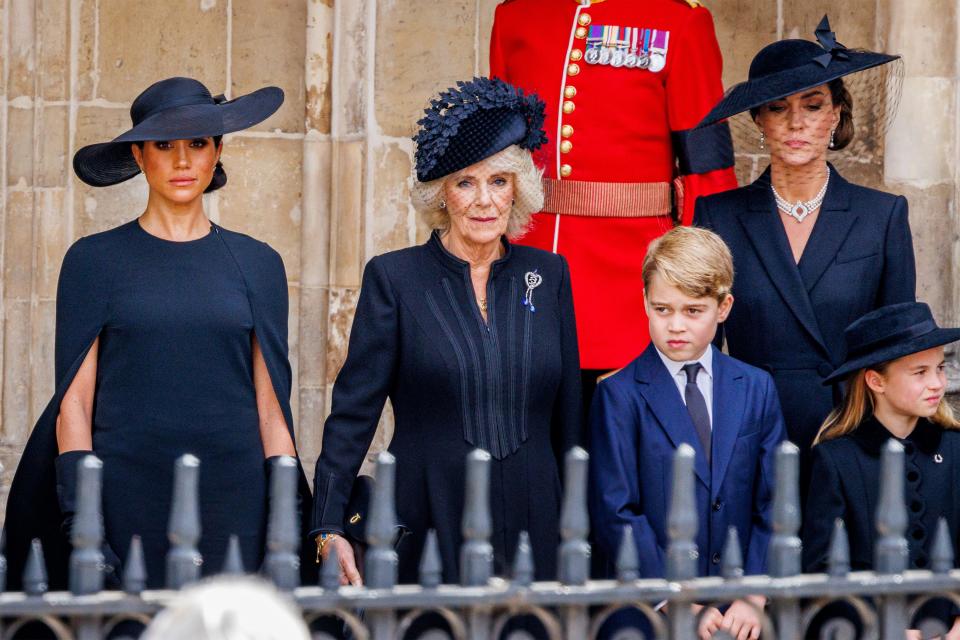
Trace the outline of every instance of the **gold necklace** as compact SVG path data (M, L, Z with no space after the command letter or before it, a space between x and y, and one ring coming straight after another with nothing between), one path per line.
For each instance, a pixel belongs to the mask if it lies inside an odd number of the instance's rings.
M487 312L487 300L484 298L482 298L477 301L482 312L485 313Z

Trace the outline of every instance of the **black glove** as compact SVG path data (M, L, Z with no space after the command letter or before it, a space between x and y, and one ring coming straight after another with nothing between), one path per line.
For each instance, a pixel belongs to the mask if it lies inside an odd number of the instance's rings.
M88 455L94 455L91 450L74 450L59 455L55 460L55 466L58 504L62 515L61 526L61 531L72 547L72 533L76 514L77 502L78 478L77 470L79 461ZM121 586L120 574L121 562L117 555L104 538L101 545L101 551L104 557L104 569L105 587L115 589Z
M58 503L62 517L61 524L61 531L72 545L72 533L76 512L78 483L77 470L78 464L85 456L94 454L89 450L76 450L63 453L55 459L55 465Z

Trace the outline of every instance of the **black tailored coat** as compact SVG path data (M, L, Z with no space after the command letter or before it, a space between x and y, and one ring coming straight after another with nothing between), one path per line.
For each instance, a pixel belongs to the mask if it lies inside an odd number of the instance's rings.
M871 415L855 430L845 436L823 442L813 448L812 471L816 484L811 483L806 503L802 533L804 572L821 572L827 569L831 533L837 518L843 518L848 533L852 571L873 569L876 538L876 515L880 493L881 457L883 445L893 436ZM957 535L960 531L960 431L943 429L921 418L914 431L902 441L905 452L905 497L908 519L906 534L909 551L909 569L930 569L930 554L938 517L946 517L958 558Z
M488 320L485 324L475 300L468 264L446 251L435 232L426 244L375 257L366 266L347 356L334 386L331 413L325 424L321 454L316 464L314 531L342 531L350 489L370 444L386 399L390 397L396 423L389 449L396 457L396 495L398 519L412 532L399 545L401 583L415 581L426 533L432 528L437 530L444 582L457 582L467 454L478 446L491 452L491 498L495 571L502 572L509 566L520 531L529 531L538 580L555 578L561 494L560 467L564 451L582 441L579 362L569 272L563 257L504 241L505 256L492 264L487 287ZM541 276L541 284L532 290L533 305L524 305L527 273Z
M906 198L848 183L832 166L829 183L820 212L799 263L795 262L772 193L769 168L752 185L697 199L694 224L716 231L725 241L733 254L735 272L733 309L716 338L719 345L725 335L730 355L771 372L777 387L790 440L802 448L804 471L808 467L809 449L820 426L839 396L839 389L822 386L822 380L843 361L845 354L844 329L857 318L881 306L915 300L915 265Z

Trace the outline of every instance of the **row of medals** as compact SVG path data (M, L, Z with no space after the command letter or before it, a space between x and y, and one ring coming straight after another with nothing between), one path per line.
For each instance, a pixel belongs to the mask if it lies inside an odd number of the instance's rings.
M607 65L617 67L645 69L655 72L662 70L665 65L665 52L654 49L648 52L634 53L620 48L608 47L594 47L587 50L584 55L584 61L589 64Z

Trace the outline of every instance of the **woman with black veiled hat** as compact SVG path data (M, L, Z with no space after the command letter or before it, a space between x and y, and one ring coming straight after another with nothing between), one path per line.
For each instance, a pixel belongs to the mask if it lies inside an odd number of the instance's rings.
M359 469L373 437L387 397L392 403L396 426L389 448L396 459L396 502L398 518L409 532L398 545L400 582L415 582L427 532L436 529L444 583L458 583L466 456L477 447L488 451L491 461L492 542L494 570L501 574L509 567L521 532L529 532L537 579L555 578L561 492L559 476L562 455L580 440L580 373L569 271L562 256L511 243L508 238L523 234L532 213L541 209L544 193L530 153L544 142L542 102L502 81L478 78L440 94L432 103L417 135L414 202L434 232L425 244L374 257L366 267L345 363L336 380L316 470L313 532L323 559L336 547L343 582L360 583L350 544L342 537L354 512L346 509Z
M42 539L53 589L65 588L67 559L77 496L77 462L91 452L103 461L104 554L109 583L114 582L134 534L141 538L150 589L164 586L174 462L188 452L200 458L199 488L203 574L221 570L230 535L237 534L245 569L258 570L264 554L270 458L296 455L289 401L291 374L287 356L287 283L282 260L268 245L212 223L205 215L202 194L223 187L227 177L220 162L222 135L249 127L269 117L283 102L282 90L270 86L230 101L215 97L197 80L172 77L149 86L131 105L132 128L112 141L83 147L74 156L74 168L80 180L97 187L117 184L143 172L150 191L144 212L127 224L79 239L64 256L58 288L56 326L56 391L31 434L9 494L5 530L11 589L17 589L31 538ZM309 488L301 471L301 502L309 508Z
M778 390L790 439L804 452L801 468L806 471L809 449L820 425L839 397L838 390L820 384L844 357L843 329L855 319L882 305L915 300L915 264L905 198L847 182L827 159L829 150L840 150L852 142L854 130L850 87L863 77L877 80L866 88L886 91L857 91L861 111L876 113L879 136L896 108L898 56L844 48L837 42L825 16L815 32L819 43L797 39L778 41L761 50L750 65L749 80L731 89L700 126L748 111L761 146L770 152L770 166L752 185L697 200L695 223L719 233L731 248L737 277L733 292L738 303L723 326L730 355L771 372Z

